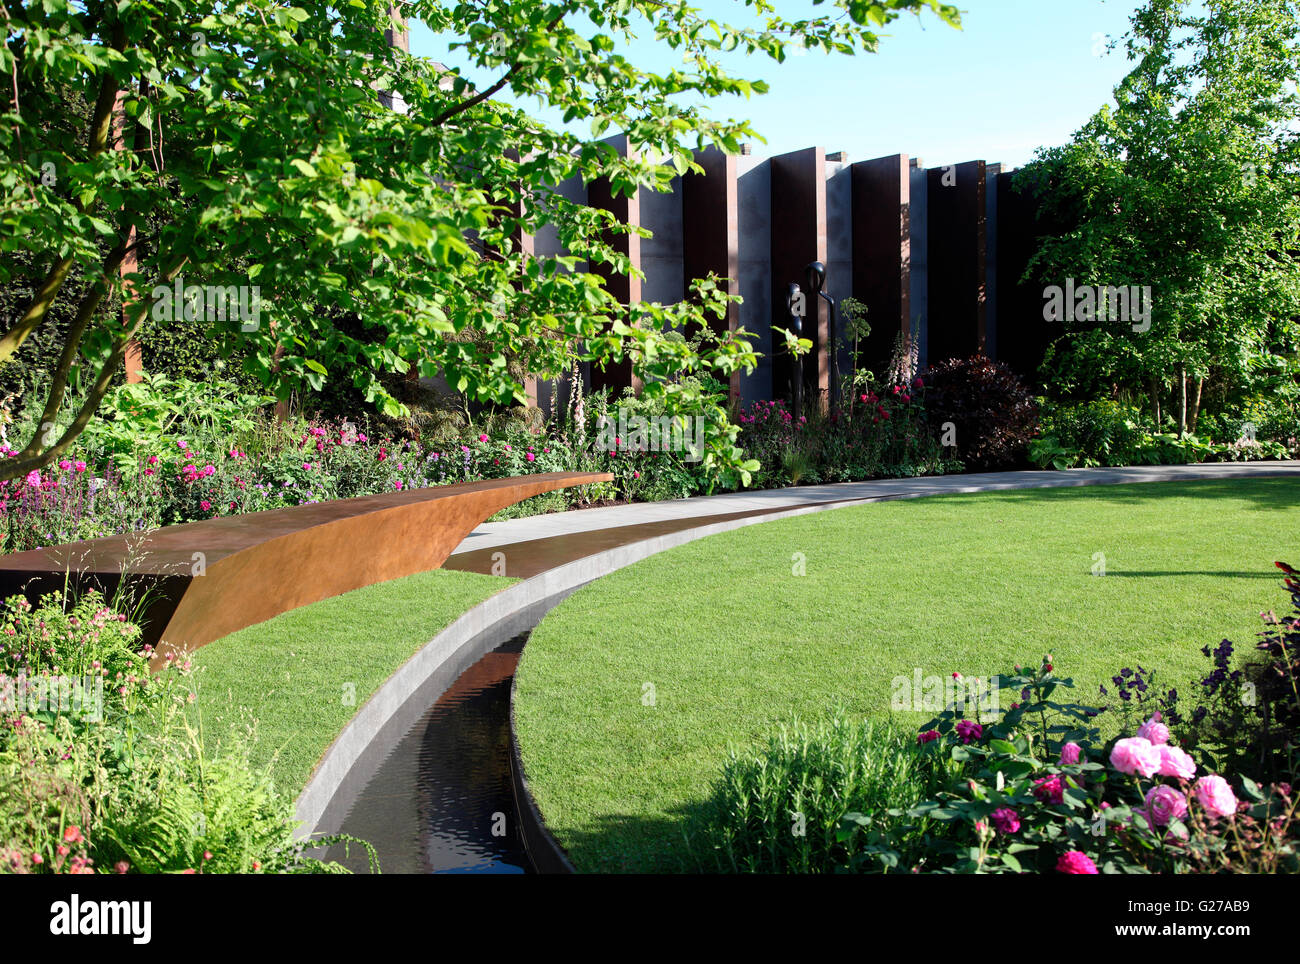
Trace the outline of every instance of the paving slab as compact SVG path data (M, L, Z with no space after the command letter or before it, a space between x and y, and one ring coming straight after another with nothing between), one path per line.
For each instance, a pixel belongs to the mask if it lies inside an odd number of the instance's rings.
M687 520L703 520L694 524L705 524L710 516L737 516L829 503L849 503L950 494L1018 489L1177 481L1246 479L1266 477L1289 477L1300 481L1300 460L1268 462L1214 463L1196 465L995 472L879 480L728 493L720 495L569 511L483 524L474 529L453 552L447 564L451 568L476 568L457 564L457 555L589 532Z

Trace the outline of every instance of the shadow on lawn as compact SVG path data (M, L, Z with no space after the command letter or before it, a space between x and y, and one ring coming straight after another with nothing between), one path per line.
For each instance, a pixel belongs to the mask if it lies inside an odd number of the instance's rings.
M581 873L712 873L724 870L703 840L701 829L705 803L696 802L678 807L661 816L610 814L598 817L596 828L566 832L564 842L571 860Z
M1249 571L1245 572L1237 571L1184 570L1180 571L1162 570L1138 571L1125 571L1113 570L1108 568L1105 573L1105 577L1149 578L1163 577L1204 576L1224 578L1251 578L1273 580L1277 577L1276 570Z

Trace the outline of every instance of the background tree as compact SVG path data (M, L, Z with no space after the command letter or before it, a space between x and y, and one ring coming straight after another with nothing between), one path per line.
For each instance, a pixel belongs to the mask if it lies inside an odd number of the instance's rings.
M709 118L699 104L724 95L762 93L764 83L728 76L716 55L736 49L782 61L791 45L849 54L877 47L876 29L901 15L929 9L956 25L957 10L936 0L814 0L808 16L787 21L765 0L745 0L746 26L720 25L684 3L637 0L413 2L403 9L499 79L484 88L386 45L389 3L359 0L337 5L215 0L46 0L0 10L6 22L0 69L13 86L0 140L0 250L29 252L37 270L33 296L0 335L0 363L12 357L66 299L72 311L35 434L17 457L0 463L0 478L14 478L59 458L93 416L136 330L156 312L155 288L171 284L262 287L261 323L251 331L237 319L210 321L211 335L244 357L247 368L282 398L299 387L319 388L331 371L344 374L386 410L400 410L377 374L414 368L480 400L524 399L508 358L545 377L563 371L574 343L598 366L623 356L670 412L707 415L706 468L748 477L723 405L681 374L712 373L722 381L756 359L743 332L700 346L665 335L724 312L728 298L706 279L697 298L675 306L620 305L580 262L632 270L601 234L621 230L607 213L568 203L552 189L567 177L608 178L615 192L662 187L693 166L692 150L712 145L733 152L753 133L747 122ZM659 73L639 68L616 51L619 42L645 33L682 55L682 67ZM492 98L507 89L590 125L587 137L554 129ZM553 224L569 256L538 259L522 255L512 238ZM93 107L83 130L60 130L64 88L78 89ZM598 139L622 130L640 151L624 158ZM74 373L86 393L74 412L63 410ZM114 111L125 117L124 150L113 150ZM359 318L369 337L356 337L337 319ZM140 264L122 283L119 268L132 251ZM389 95L400 97L404 112L385 108ZM119 313L106 307L116 292L126 307ZM74 271L85 283L74 293L66 285Z
M1135 66L1115 90L1115 104L1103 107L1066 146L1046 149L1018 177L1037 197L1043 219L1078 226L1044 240L1026 275L1059 286L1070 276L1079 285L1151 286L1154 303L1150 330L1137 332L1128 318L1071 321L1050 350L1043 372L1056 392L1093 397L1119 392L1147 398L1157 425L1171 412L1180 431L1193 430L1207 383L1221 400L1258 391L1268 377L1296 371L1286 356L1296 351L1300 288L1296 137L1300 111L1295 82L1300 73L1299 21L1294 0L1205 0L1203 14L1190 14L1186 0L1150 0L1134 14L1124 45Z

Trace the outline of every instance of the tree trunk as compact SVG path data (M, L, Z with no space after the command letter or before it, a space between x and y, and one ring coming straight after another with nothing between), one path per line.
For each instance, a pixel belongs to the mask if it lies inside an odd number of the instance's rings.
M1179 433L1180 437L1187 433L1187 379L1184 366L1179 366Z
M1197 381L1191 416L1191 430L1192 434L1196 433L1201 403L1202 393L1205 378L1201 377Z
M1159 382L1153 378L1150 384L1150 391L1155 427L1155 431L1159 433L1161 426L1161 412L1159 390Z

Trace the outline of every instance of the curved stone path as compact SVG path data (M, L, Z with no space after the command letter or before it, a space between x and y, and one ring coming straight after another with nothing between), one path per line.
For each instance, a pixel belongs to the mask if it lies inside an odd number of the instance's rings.
M1300 461L1219 463L1185 466L1148 466L1057 471L1036 470L880 480L744 492L652 503L640 503L551 514L484 524L473 530L445 562L443 567L491 574L495 562L509 576L527 578L581 558L644 539L705 525L803 508L823 507L937 495L1017 489L1199 480L1225 480L1279 476L1300 479Z

